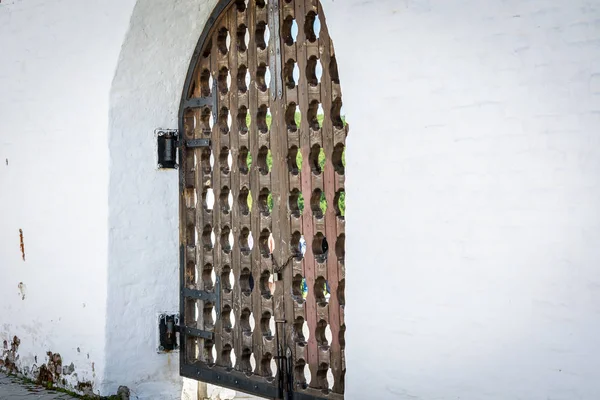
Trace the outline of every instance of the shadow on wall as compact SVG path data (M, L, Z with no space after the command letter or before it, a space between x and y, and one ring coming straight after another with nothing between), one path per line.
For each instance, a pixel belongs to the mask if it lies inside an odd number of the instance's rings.
M217 1L195 1L149 0L136 3L122 48L110 95L109 136L110 167L109 176L109 245L106 337L106 368L102 393L114 392L120 384L131 388L132 397L176 399L181 397L182 380L179 376L179 353L157 354L157 316L161 313L177 313L179 308L178 191L178 174L176 170L157 170L157 164L154 131L158 128L176 128L180 98L189 61L204 24Z

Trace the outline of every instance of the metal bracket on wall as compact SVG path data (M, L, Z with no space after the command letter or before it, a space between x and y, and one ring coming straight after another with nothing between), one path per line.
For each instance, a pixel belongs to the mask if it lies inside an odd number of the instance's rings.
M158 161L157 165L159 169L178 169L177 156L177 149L180 144L182 144L187 148L192 148L211 147L211 139L206 138L183 140L180 141L178 130L155 129L157 145L157 157Z
M177 158L178 130L166 129L155 129L157 145L157 165L159 169L178 169Z
M180 321L179 314L171 314L163 313L158 316L158 347L157 351L160 353L174 351L179 349L179 344L177 334L180 330L179 327Z

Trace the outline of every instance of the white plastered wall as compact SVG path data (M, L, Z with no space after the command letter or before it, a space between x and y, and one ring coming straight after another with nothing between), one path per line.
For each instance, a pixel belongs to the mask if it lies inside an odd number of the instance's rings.
M46 352L60 353L64 367L73 363L74 373L63 376L69 385L90 381L96 390L105 370L104 343L105 336L108 196L108 155L107 140L109 92L120 48L129 22L133 1L113 0L98 2L71 0L50 1L40 0L3 0L0 4L0 173L0 340L10 343L15 335L20 341L16 365L22 372L33 371L47 361ZM21 249L20 229L23 235L24 261Z
M324 0L330 32L335 42L347 118L351 127L347 151L347 291L346 295L347 399L354 399L571 400L600 398L600 235L600 3L580 0L486 1L396 1Z
M178 128L178 113L183 85L192 53L206 21L216 1L182 0L146 0L137 2L123 46L111 93L109 140L110 160L109 221L110 231L109 242L106 392L114 392L120 384L132 387L132 393L140 398L176 399L181 393L181 379L179 375L179 353L156 354L157 312L179 312L179 298L178 170L157 170L155 128Z

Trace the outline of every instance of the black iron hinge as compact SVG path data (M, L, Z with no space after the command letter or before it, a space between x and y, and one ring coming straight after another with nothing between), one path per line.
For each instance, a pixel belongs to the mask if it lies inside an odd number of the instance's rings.
M180 294L182 298L189 299L200 300L212 303L215 309L217 319L220 318L221 312L221 282L220 277L216 277L214 288L210 291L185 288L182 289ZM185 336L192 336L201 338L214 340L214 332L204 330L186 326L185 324L185 320L181 320L181 323L178 329L181 334Z
M177 334L180 330L179 326L180 322L179 314L161 314L158 319L159 325L159 352L171 351L179 349L179 344L177 338Z
M170 130L158 129L156 131L157 149L158 169L177 169L178 167L177 160L178 130Z
M161 169L178 169L177 156L177 150L180 145L184 145L184 147L188 148L211 147L211 140L207 138L183 140L180 140L180 138L178 130L156 129L157 148L158 168Z
M214 340L214 332L207 331L185 326L179 316L179 314L161 314L158 319L159 339L159 352L167 352L177 350L179 349L179 342L177 335L192 336L201 338Z

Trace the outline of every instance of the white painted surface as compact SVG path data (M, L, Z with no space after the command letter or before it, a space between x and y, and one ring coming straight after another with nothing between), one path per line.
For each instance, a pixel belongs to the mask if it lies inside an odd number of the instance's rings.
M344 93L345 112L351 126L347 158L347 399L517 399L599 399L600 345L596 337L600 327L600 186L600 10L591 1L404 1L324 0L327 22L335 44ZM153 132L156 127L176 128L178 106L189 57L215 0L144 0L135 6L111 87L111 81L133 1L96 3L65 0L56 2L4 0L0 7L0 238L0 334L21 336L21 363L27 365L48 350L60 352L66 365L72 360L82 375L92 380L91 362L95 362L95 381L102 394L114 393L119 385L129 385L135 398L177 398L181 391L177 355L157 355L155 349L156 312L178 309L177 172L155 170ZM27 260L20 260L18 229L23 229ZM26 300L21 299L18 283L25 283ZM380 336L368 340L376 329Z
M133 0L112 0L97 2L74 0L47 1L43 0L3 0L0 5L0 341L9 340L15 335L21 339L18 366L24 370L46 362L46 352L60 353L64 365L74 364L76 375L65 376L69 383L92 381L97 389L105 368L104 342L105 336L108 217L108 162L107 139L109 90L133 5ZM21 260L19 229L23 230L26 260Z
M600 399L600 245L600 4L582 0L482 1L383 1L325 0L327 20L336 48L350 130L347 157L347 399L424 399L499 400Z
M111 91L111 102L109 136L110 166L109 207L109 242L107 340L107 374L103 390L108 393L116 391L118 385L128 385L139 398L175 399L181 395L182 381L179 375L179 354L157 354L155 350L156 314L162 311L179 311L179 296L178 172L174 170L157 170L154 130L158 128L178 128L177 118L183 84L193 50L215 1L165 0L149 0L136 3L119 59L119 63Z

